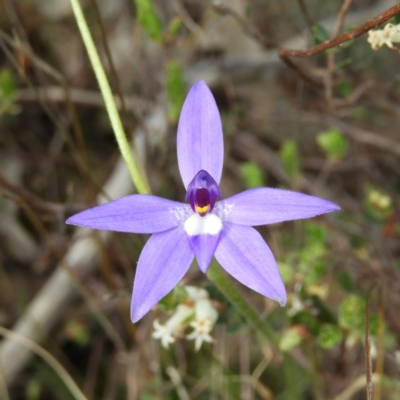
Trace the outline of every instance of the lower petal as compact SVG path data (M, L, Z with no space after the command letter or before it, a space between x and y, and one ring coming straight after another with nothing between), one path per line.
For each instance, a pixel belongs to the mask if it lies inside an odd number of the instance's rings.
M219 241L220 234L222 227L222 222L220 218L212 213L208 214L203 217L196 213L195 213L186 220L184 227L191 246L196 257L199 266L202 272L206 273L208 269Z
M168 231L154 234L150 238L147 242L140 256L135 277L133 291L131 306L131 318L133 322L137 322L145 314L161 299L171 291L183 277L189 268L193 260L194 255L186 235L185 231L181 226Z
M271 251L259 233L254 228L228 223L224 223L224 229L222 230L219 243L215 253L215 257L224 269L236 279L253 290L267 297L277 301L283 306L286 302L286 291L278 268L274 257Z

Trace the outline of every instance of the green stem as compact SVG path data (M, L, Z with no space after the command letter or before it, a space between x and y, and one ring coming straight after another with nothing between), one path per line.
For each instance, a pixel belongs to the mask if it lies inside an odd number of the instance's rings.
M103 67L91 35L81 7L79 0L70 0L77 23L90 60L91 64L96 76L105 104L116 139L121 153L124 159L136 188L139 193L143 194L150 193L142 177L134 159L127 139L123 127L115 102L112 92Z
M214 282L219 289L231 303L235 306L238 311L256 330L264 335L274 346L278 346L278 338L272 329L263 321L249 304L239 293L230 280L216 261L213 261L207 273L208 278Z

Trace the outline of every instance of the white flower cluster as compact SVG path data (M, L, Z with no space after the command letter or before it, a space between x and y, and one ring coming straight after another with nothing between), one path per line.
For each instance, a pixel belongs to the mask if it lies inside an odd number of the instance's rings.
M395 25L389 22L383 29L379 30L368 31L368 38L367 40L370 44L373 50L377 50L381 47L386 44L390 49L396 49L396 47L392 44L400 42L400 25Z
M178 305L173 315L162 325L157 319L153 324L154 330L152 337L160 340L163 347L167 349L169 345L174 342L176 338L184 336L184 330L189 326L193 328L192 332L186 336L186 339L195 341L195 350L198 351L200 349L203 342L212 342L213 340L210 334L218 317L218 313L210 301L209 296L206 290L197 288L192 286L184 286L188 296L188 300L183 303Z

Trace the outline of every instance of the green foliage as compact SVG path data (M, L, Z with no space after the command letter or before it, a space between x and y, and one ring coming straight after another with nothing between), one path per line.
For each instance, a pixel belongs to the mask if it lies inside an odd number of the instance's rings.
M298 328L299 327L293 326L292 327L286 330L281 337L279 343L279 349L284 352L287 352L298 346L302 341L303 339Z
M337 325L331 324L321 324L318 335L317 340L320 346L328 349L333 347L339 343L342 339L342 333L340 329Z
M317 24L312 25L313 41L313 45L315 46L320 44L330 39L330 36L326 29L321 25Z
M278 266L282 277L283 282L287 285L291 283L292 283L294 275L294 270L291 263L285 262L278 262Z
M392 23L396 25L400 24L400 14L396 14L391 20Z
M355 285L354 281L348 272L344 271L336 275L338 281L342 289L346 291L351 292L355 290Z
M162 42L163 36L162 29L162 25L161 21L159 17L155 12L153 4L151 0L134 0L136 5L137 13L137 18L139 23L143 28L146 32L148 36L152 39L157 42Z
M241 171L245 184L246 188L251 188L260 187L264 186L264 182L263 173L260 167L256 164L252 162L245 162L247 163L242 163L240 166Z
M322 132L318 134L317 139L317 143L326 154L328 158L333 161L339 160L345 157L347 153L348 149L348 141L346 137L341 133L341 131L335 128L333 128Z
M182 20L180 17L176 16L169 22L167 29L168 34L172 37L177 37L180 32L183 25Z
M393 212L392 200L390 196L382 191L380 188L377 188L370 185L367 185L365 189L365 195L363 205L363 209L367 216L368 217L377 222L382 222L386 220Z
M27 384L25 390L26 399L29 400L36 400L40 398L42 390L42 384L36 379L31 379Z
M4 68L0 70L0 115L5 114L18 114L19 108L15 103L15 98L17 85L16 84L15 78L12 72L8 68Z
M312 285L319 284L326 273L326 258L327 248L322 244L316 243L311 245L306 246L299 251L299 269L304 275L303 282L308 285Z
M293 316L292 321L294 325L301 325L305 327L310 332L314 335L314 336L318 334L319 328L320 323L316 317L308 311L304 310L302 310L298 312Z
M168 116L169 120L175 122L178 118L180 114L185 97L185 85L183 73L183 69L179 63L173 60L169 60L167 64L166 71L166 85L167 95L169 103L169 107Z
M296 142L292 140L287 140L282 145L279 153L280 157L283 167L288 175L292 181L297 179L299 175L300 171L300 158Z
M7 99L14 96L16 91L16 84L14 76L11 71L7 68L4 68L0 70L0 99Z
M185 289L182 285L177 285L173 290L162 299L160 301L157 305L161 308L160 309L167 313L171 313L171 312L175 311L176 307L180 304L187 299L188 295Z
M71 320L67 323L65 332L69 339L74 342L81 346L84 346L88 344L90 340L90 333L87 325L76 320Z
M326 273L326 263L328 250L326 244L326 240L327 234L326 230L322 225L311 222L305 222L305 246L298 251L299 270L304 274L303 282L308 285L312 285L319 284Z
M353 88L349 81L346 79L341 79L337 82L336 87L336 88L338 92L341 97L345 98L349 97L352 93L353 92Z
M365 330L365 319L366 303L364 299L356 295L349 295L341 304L339 308L339 323L342 327L358 333L363 335Z
M308 220L305 224L306 236L306 243L309 244L325 243L326 242L327 234L326 228L320 224L319 224L312 222L308 222Z

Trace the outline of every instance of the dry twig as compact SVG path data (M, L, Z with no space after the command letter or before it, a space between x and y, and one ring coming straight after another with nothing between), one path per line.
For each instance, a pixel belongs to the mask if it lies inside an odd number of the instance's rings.
M290 67L294 69L307 80L311 80L313 83L318 82L318 77L311 76L309 72L292 61L289 57L303 58L310 57L354 39L362 35L390 19L400 13L400 4L398 4L372 18L360 26L350 31L335 37L309 49L299 50L284 48L279 49L278 54L282 61ZM342 9L344 15L347 12L344 6ZM340 28L340 24L336 25Z

